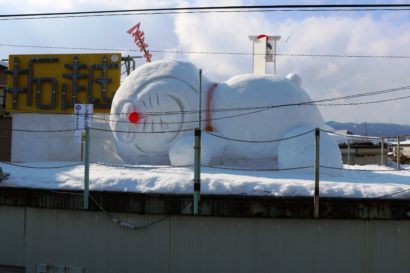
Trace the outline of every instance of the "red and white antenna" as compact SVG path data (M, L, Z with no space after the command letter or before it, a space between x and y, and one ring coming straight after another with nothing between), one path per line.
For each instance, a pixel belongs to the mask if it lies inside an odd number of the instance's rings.
M144 32L139 30L140 26L140 22L126 32L134 37L134 41L142 53L143 51L144 53L144 55L143 55L147 62L151 62L151 60L152 56L147 48L148 48L148 44L145 43Z

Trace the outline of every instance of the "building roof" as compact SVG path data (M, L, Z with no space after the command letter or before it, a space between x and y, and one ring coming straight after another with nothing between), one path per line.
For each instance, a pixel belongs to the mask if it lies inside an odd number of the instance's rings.
M8 68L8 63L3 61L0 61L0 68Z

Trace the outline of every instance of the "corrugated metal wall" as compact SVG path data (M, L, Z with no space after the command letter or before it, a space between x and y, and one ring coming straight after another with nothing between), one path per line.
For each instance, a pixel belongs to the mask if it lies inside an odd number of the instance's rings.
M172 216L144 230L134 231L122 228L112 222L103 213L62 210L7 207L3 206L0 210L0 264L26 266L26 272L35 272L37 264L64 265L84 268L86 272L105 273L146 272L173 272L177 273L190 272L339 272L410 272L410 221L348 220L313 220L246 218L231 218ZM114 214L122 219L137 224L147 223L160 217L131 214Z

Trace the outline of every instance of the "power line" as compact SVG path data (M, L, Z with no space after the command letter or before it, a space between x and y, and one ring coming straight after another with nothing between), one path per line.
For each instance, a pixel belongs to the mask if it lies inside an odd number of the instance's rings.
M259 144L277 142L284 141L300 137L308 134L316 130L313 129L306 132L295 135L288 137L278 139L266 140L248 140L232 138L227 137L220 135L219 135L212 133L207 132L209 134L218 138L219 138L231 141L246 143L255 143Z
M24 129L4 128L0 128L0 131L8 131L19 132L36 133L55 133L72 132L76 130L74 129L65 129L47 130L42 130Z
M153 225L163 221L170 217L170 215L166 215L150 222L145 224L139 225L138 225L123 221L120 219L111 215L108 211L106 211L100 203L91 195L89 195L90 198L93 202L100 210L100 211L115 223L122 227L134 230L139 230L147 228Z
M315 54L293 53L277 53L276 56L291 57L309 57L332 58L359 58L363 59L366 58L389 59L410 59L410 56L404 55L354 55L332 54ZM53 49L75 50L94 51L111 51L134 52L141 52L137 49L106 48L80 47L53 46L35 45L9 44L0 44L1 47L13 47L30 48ZM266 54L262 54L245 52L209 51L196 51L174 50L150 50L150 52L157 53L187 54L217 55L241 55L245 56L262 55Z
M4 161L0 161L0 163L13 166L22 168L37 169L57 169L73 167L83 165L83 163L77 163L64 165L58 166L34 166L19 164Z
M321 164L320 168L336 170L344 171L357 172L401 172L410 171L410 170L406 170L400 169L402 170L390 169L348 169L336 167L326 166L322 166Z
M180 168L184 168L193 167L193 165L192 164L188 165L170 166L172 165L153 166L145 166L137 165L139 166L126 165L122 165L109 163L99 162L90 162L90 163L98 165L112 167L116 168L129 169L144 169L148 170L157 169L163 169Z
M410 6L409 4L330 4L326 5L323 4L319 5L262 5L240 6L212 6L194 7L160 8L133 9L113 10L86 11L66 12L38 13L12 14L0 14L0 20L15 20L38 19L65 18L85 17L108 16L141 15L149 15L162 14L167 15L185 13L222 13L245 12L279 12L301 11L305 12L320 11L344 11L348 12L355 11L396 11L409 10Z
M153 134L172 133L178 133L183 132L194 131L195 129L196 128L186 129L177 130L161 131L148 131L150 132L142 131L130 131L118 130L114 130L98 128L89 128L92 130L106 132L124 133L141 134Z
M337 107L335 106L362 105L379 103L410 98L410 96L407 96L390 99L378 100L376 101L344 103L338 104L323 104L323 102L349 99L363 97L372 96L396 92L410 89L410 86L405 86L401 87L374 91L352 95L342 96L324 99L293 103L277 105L258 106L229 108L213 109L211 111L215 113L220 112L250 111L252 112L243 113L229 116L212 118L211 120L219 120L244 116L278 108L301 106L330 106ZM176 115L185 114L194 114L198 113L198 110L185 110L183 111L152 112L148 112L141 114L142 117L147 116ZM63 112L41 112L25 111L19 110L14 113L26 113L49 114L73 116L76 114ZM105 114L115 116L117 115L130 114L121 112L119 113L113 113ZM198 120L193 121L179 122L176 124L183 123L199 122ZM32 130L20 129L15 130L30 132ZM56 132L68 131L70 130L52 130ZM109 120L115 122L121 122L123 121ZM201 111L205 112L210 110L201 110ZM87 114L92 116L97 114ZM204 121L210 120L209 119L205 119Z
M258 172L258 171L262 172L269 171L273 172L278 171L282 171L299 170L304 169L313 168L313 166L307 166L288 168L281 168L263 169L257 169L239 168L234 167L216 166L206 165L202 165L200 166L209 168L226 170L239 171L253 171Z
M336 107L341 106L348 106L367 105L388 102L409 99L410 96L403 96L396 98L379 100L363 102L351 103L334 103L330 104L314 103L309 103L293 105L285 105L288 106L319 106L328 107L332 106ZM274 109L280 107L264 107L264 108L253 111L240 114L224 116L220 117L213 118L201 119L201 122L220 120L234 118L242 116L246 116L257 113ZM199 120L188 120L190 121L168 122L151 122L150 125L165 125L182 124L197 123ZM103 120L108 122L123 123L129 123L129 121L125 120L109 119L94 117L97 120ZM162 113L160 114L153 114L153 116L162 115L167 115L180 114L182 113ZM149 114L141 115L142 116L149 116ZM219 112L213 110L211 112ZM239 111L237 110L229 110L232 111ZM246 109L249 110L251 109Z
M401 96L403 97L398 97L396 98L379 100L363 102L342 103L326 104L319 104L315 103L314 105L319 106L351 106L364 105L375 104L379 103L395 101L402 100L410 98L410 96Z
M342 100L347 100L355 98L374 96L402 91L410 89L410 85L400 87L373 91L351 95L341 96L323 99L292 103L283 104L275 105L257 106L243 107L211 109L212 110L200 110L203 112L211 111L214 113L220 112L251 111L251 110L264 111L277 108L290 107L294 106L315 105L325 102L328 102ZM182 110L184 111L148 112L143 113L143 116L158 116L162 115L183 114L195 114L199 112L198 110ZM368 102L356 103L359 104L370 104L383 102L393 100L395 99L385 99L387 100L372 101ZM345 104L334 104L330 105L323 104L323 106L345 106ZM110 113L110 115L116 115L127 114L129 113ZM397 99L406 99L407 97L400 97ZM251 114L249 113L244 113L242 115Z
M393 196L398 194L410 191L410 188L408 188L403 190L395 192L394 192L390 194L383 195L375 197L372 198L376 199L380 199Z

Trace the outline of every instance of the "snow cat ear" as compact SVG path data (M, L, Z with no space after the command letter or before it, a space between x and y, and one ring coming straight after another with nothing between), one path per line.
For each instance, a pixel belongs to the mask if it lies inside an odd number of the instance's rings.
M287 75L286 78L293 82L293 83L299 87L301 87L302 81L301 77L296 74L292 73L291 73Z

